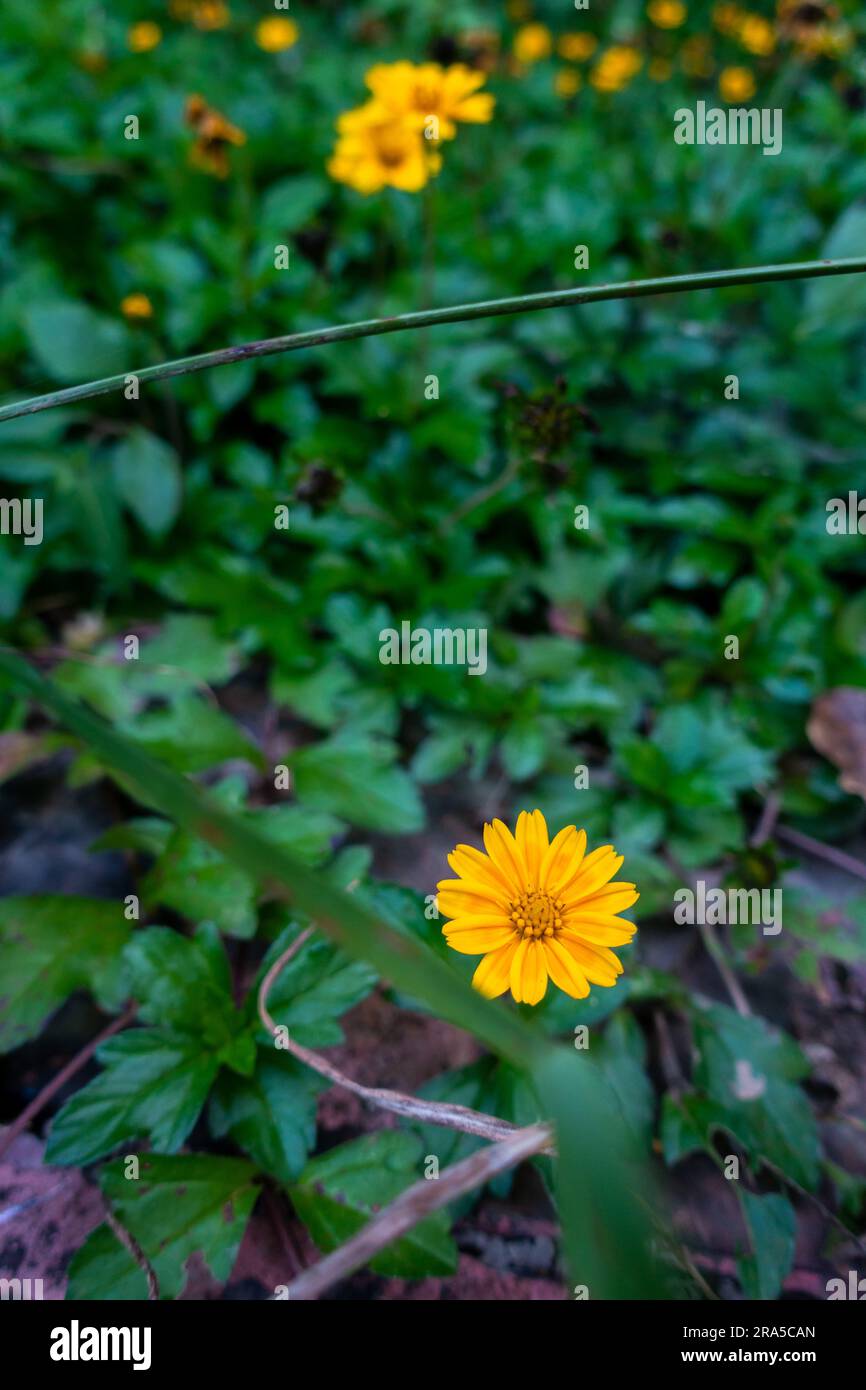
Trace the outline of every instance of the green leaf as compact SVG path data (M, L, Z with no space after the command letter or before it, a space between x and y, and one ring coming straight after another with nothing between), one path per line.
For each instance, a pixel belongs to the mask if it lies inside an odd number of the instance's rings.
M423 828L425 818L422 804L412 780L404 770L393 765L397 749L392 743L365 738L339 739L334 738L302 749L292 757L298 799L315 809L329 811L354 825L378 831L409 834Z
M106 1071L76 1093L64 1106L52 1124L46 1149L46 1162L82 1166L115 1150L120 1144L147 1137L155 1148L174 1153L187 1137L199 1116L220 1065L215 1054L206 1052L196 1038L154 1028L133 1029L107 1040L96 1053Z
M59 301L52 303L32 306L24 314L24 327L30 348L39 364L51 378L63 382L78 382L84 377L102 378L122 371L130 359L130 336L124 324L97 313L85 304L72 301Z
M738 1271L746 1298L765 1300L778 1300L785 1279L793 1266L796 1238L796 1213L786 1196L778 1194L757 1195L743 1188L735 1183L752 1245L752 1254L738 1260Z
M122 1160L105 1167L99 1183L120 1223L135 1238L156 1271L162 1299L177 1299L186 1284L186 1264L192 1255L199 1256L220 1283L229 1279L246 1226L258 1194L254 1166L243 1160L199 1155L170 1156L142 1154L139 1179L126 1179ZM92 1234L71 1261L66 1298L70 1300L145 1299L147 1290L143 1273L105 1225Z
M196 1037L203 1046L218 1049L228 1044L242 1026L242 1016L233 1003L228 963L219 935L213 926L201 925L192 940L169 928L154 926L136 932L126 949L125 959L129 972L132 992L139 1002L139 1016L144 1022L190 1034Z
M332 944L319 938L312 938L281 972L268 997L268 1009L275 1022L288 1027L293 1040L310 1047L327 1047L343 1042L343 1033L336 1020L345 1012L368 995L376 982L376 973L362 962L352 960ZM297 926L289 926L274 943L262 964L259 980L298 934ZM255 989L251 994L248 1007L251 1018L255 1013Z
M813 1191L820 1177L820 1149L816 1120L806 1095L796 1083L808 1073L808 1063L797 1044L756 1017L743 1017L723 1004L698 1007L694 1013L694 1040L698 1058L693 1081L714 1104L714 1122L730 1131L757 1161L764 1157L804 1187Z
M243 870L228 862L205 842L181 830L174 830L165 851L140 884L144 902L170 907L196 922L206 920L213 921L220 930L237 937L249 939L255 934L257 924L256 895L254 882Z
M294 1207L321 1251L330 1252L359 1231L373 1213L389 1203L415 1181L423 1177L424 1169L422 1145L416 1137L391 1129L341 1145L307 1164L298 1182L289 1189ZM381 1251L370 1264L371 1269L384 1276L408 1278L449 1275L456 1269L457 1251L449 1232L447 1212L439 1211L422 1221L408 1234Z
M138 717L126 731L132 739L177 770L185 772L199 772L232 758L242 758L257 766L263 766L261 753L235 722L220 710L205 700L185 694L167 708L150 711Z
M0 903L0 1049L9 1050L37 1035L45 1021L75 990L90 989L104 1008L117 1008L124 997L120 955L130 935L130 924L124 919L120 903L93 899L48 895L25 898L8 898Z
M179 513L182 497L182 474L176 451L160 438L136 426L116 446L112 458L114 475L119 495L144 529L152 536L161 537L170 530Z
M215 1137L228 1135L265 1171L284 1182L295 1181L316 1141L316 1096L326 1083L287 1054L259 1047L254 1074L249 1079L225 1073L219 1078L209 1105L210 1128Z
M633 1014L629 1010L621 1009L608 1022L596 1051L596 1059L603 1076L618 1100L624 1123L648 1146L651 1138L655 1108L655 1094L646 1070L646 1045L643 1034Z

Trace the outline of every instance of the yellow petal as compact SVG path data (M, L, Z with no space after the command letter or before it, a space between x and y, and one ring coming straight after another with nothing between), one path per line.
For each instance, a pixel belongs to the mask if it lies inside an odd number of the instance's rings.
M558 940L574 959L588 980L592 983L608 986L615 985L617 976L622 973L623 968L621 963L607 948L590 946L574 936L570 931L561 931Z
M506 927L510 930L514 930L508 919L504 914L494 912L485 915L479 914L469 914L455 919L446 923L443 929L447 934L480 928L498 927Z
M612 846L603 846L586 857L577 872L560 885L559 895L565 897L567 905L583 900L603 886L617 873L623 862L623 856L616 854Z
M566 826L556 835L550 845L541 867L539 887L558 897L560 884L573 874L582 862L586 845L586 831L577 831L574 826Z
M491 825L485 825L483 834L486 851L498 868L505 876L510 886L514 886L519 893L525 891L528 885L526 864L521 851L508 827L501 820L495 819Z
M546 823L542 811L537 810L530 812L522 811L518 818L515 835L516 841L523 855L530 883L534 886L538 884L541 865L548 849L548 835Z
M509 886L507 878L496 866L490 858L474 847L461 844L448 857L448 863L460 878L486 884L507 894Z
M589 985L575 958L555 938L547 938L543 942L548 972L555 985L573 998L585 998L590 991Z
M589 911L612 915L622 912L633 906L640 896L632 884L620 882L610 882L586 897L580 896L579 900Z
M563 929L572 932L576 938L588 943L611 947L626 944L631 941L637 929L635 924L620 918L584 912L578 907L571 913L566 913L563 917Z
M520 941L511 964L510 979L512 994L516 1001L534 1005L542 999L546 991L547 983L547 969L545 955L540 942L532 938L523 937Z
M460 880L442 880L437 885L437 907L444 916L452 918L468 914L479 914L488 915L494 912L507 913L507 903L501 898L497 901L490 892L484 888L471 888Z
M476 969L472 982L474 987L487 998L497 998L509 988L511 962L517 947L517 939L513 938L509 943L486 955Z
M511 928L480 927L475 929L464 929L455 933L444 929L447 944L459 953L470 955L485 954L499 949L513 942L516 938Z

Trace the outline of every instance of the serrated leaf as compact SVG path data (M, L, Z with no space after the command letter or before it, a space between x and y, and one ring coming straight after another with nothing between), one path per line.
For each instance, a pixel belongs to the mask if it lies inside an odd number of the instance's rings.
M420 1140L401 1131L381 1131L376 1134L346 1143L307 1164L298 1182L289 1189L293 1204L320 1250L328 1253L360 1230L374 1212L390 1202L415 1181L423 1177L423 1155ZM415 1226L411 1232L379 1253L369 1266L377 1273L391 1277L416 1278L453 1274L457 1261L457 1250L449 1233L447 1213L439 1211Z
M343 1033L337 1021L341 1015L368 995L376 982L376 973L364 963L352 960L331 943L321 939L311 939L281 972L268 997L268 1009L275 1022L288 1027L292 1038L305 1046L322 1047L335 1045L343 1041ZM260 978L298 934L298 927L290 926L275 941L262 964ZM255 990L248 1005L251 1015L255 1013Z
M422 829L425 821L423 806L412 780L403 769L394 765L396 747L389 742L365 738L341 739L334 738L302 749L291 757L298 800L315 809L329 811L356 826L385 832L409 834Z
M209 1105L210 1126L215 1138L228 1134L264 1171L284 1182L291 1182L298 1177L315 1142L316 1126L316 1096L326 1083L286 1053L258 1048L254 1074L249 1079L224 1073L219 1079Z
M0 1047L6 1051L37 1035L46 1019L77 989L90 989L102 1005L114 1009L123 1001L121 954L131 932L119 902L57 895L7 899L0 903Z
M258 1194L254 1166L244 1160L200 1155L167 1156L151 1154L142 1155L139 1179L126 1179L122 1160L105 1167L99 1183L121 1224L134 1236L156 1271L162 1299L176 1299L186 1284L186 1264L192 1254L200 1256L219 1282L229 1279L246 1226ZM68 1300L146 1298L145 1277L105 1225L92 1234L72 1259L66 1296Z

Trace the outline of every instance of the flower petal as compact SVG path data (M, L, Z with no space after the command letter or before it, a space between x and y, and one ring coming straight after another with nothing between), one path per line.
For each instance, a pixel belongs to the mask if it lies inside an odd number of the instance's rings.
M473 976L472 985L484 996L491 999L499 996L509 988L511 963L518 944L516 936L507 944L487 954L479 964Z
M448 946L460 953L470 955L485 954L499 949L511 943L516 939L512 928L487 927L460 930L456 933L445 931Z
M561 829L551 842L541 867L539 879L539 887L555 896L559 895L561 883L579 867L583 859L586 845L586 835L584 830L579 831L573 826L568 826Z
M563 945L553 938L546 938L544 944L547 967L551 978L556 986L574 998L585 998L590 992L589 985L576 960Z
M510 887L515 887L518 892L524 892L528 884L526 864L522 852L508 827L501 820L495 819L491 825L484 825L484 841L487 852L498 868L505 875Z
M577 871L566 879L559 887L559 895L566 897L566 906L572 906L575 902L584 900L603 886L617 873L623 862L623 856L617 855L612 846L603 846L593 852L585 858Z
M519 814L515 834L515 838L524 858L530 883L534 886L538 884L541 865L548 848L548 835L546 823L542 811L536 810L531 813L524 811Z
M608 986L614 985L618 975L622 973L623 968L621 962L607 948L590 946L576 937L569 931L562 931L557 939L574 959L588 980L592 983Z
M510 886L507 878L486 854L471 846L460 844L448 858L448 863L458 876L469 881L484 883L508 896Z
M520 941L511 964L510 979L512 994L516 1001L534 1005L542 999L546 991L547 983L547 967L543 948L540 942L530 937L524 937Z
M501 896L498 901L493 897L492 892L481 886L472 885L471 887L460 880L442 880L437 885L437 905L440 913L449 918L472 914L479 914L488 916L492 913L501 913L507 916L507 904Z
M618 917L586 912L577 907L570 913L563 914L563 929L570 931L575 937L590 944L595 944L610 947L626 944L631 941L637 929L635 924Z

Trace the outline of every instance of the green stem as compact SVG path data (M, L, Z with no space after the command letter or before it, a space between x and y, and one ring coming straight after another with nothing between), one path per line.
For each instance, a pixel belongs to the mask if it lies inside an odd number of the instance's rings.
M319 329L233 346L54 391L0 408L0 422L123 389L132 374L140 383L166 379L250 359L376 335L497 316L603 301L861 272L866 271L866 256L839 260L827 260L741 268L582 287L432 309Z

